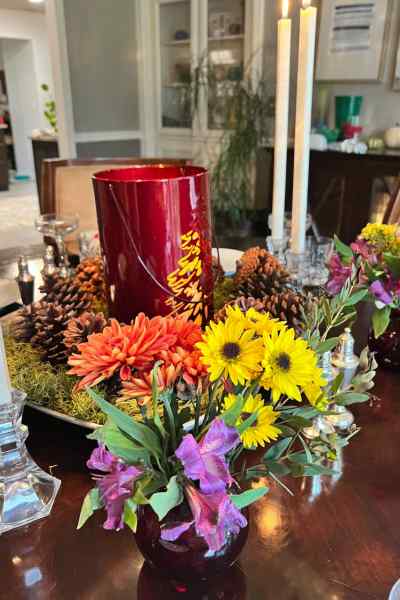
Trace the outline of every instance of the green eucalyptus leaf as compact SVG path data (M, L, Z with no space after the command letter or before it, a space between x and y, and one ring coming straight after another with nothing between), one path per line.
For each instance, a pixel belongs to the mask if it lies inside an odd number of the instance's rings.
M368 401L370 395L363 393L347 392L337 396L335 400L339 403L343 405L349 405L358 403L362 403Z
M366 288L358 290L349 296L345 303L345 306L353 306L357 304L363 300L368 294L369 293L368 288Z
M262 497L268 493L269 489L268 487L258 487L260 488L251 489L244 492L238 495L231 495L229 496L234 505L240 510L259 500Z
M335 337L327 339L323 342L319 343L316 347L316 352L321 355L322 354L326 352L330 351L336 347L339 341L339 337Z
M82 505L78 523L77 529L83 528L82 527L93 514L97 510L103 507L103 503L100 496L100 492L97 487L90 490L85 497Z
M242 434L256 422L259 412L258 410L252 414L242 423L236 428L238 432L240 435Z
M168 435L162 423L160 416L158 412L158 389L157 372L159 367L162 363L162 361L157 361L154 366L152 373L152 398L153 416L153 420L162 437L165 439Z
M334 237L334 241L335 247L338 253L342 256L347 259L351 259L353 256L353 252L350 246L349 246L345 244L335 235Z
M234 427L242 411L245 402L245 398L241 395L238 395L233 405L226 411L220 416L224 422L228 426Z
M335 470L316 464L306 464L308 465L304 465L303 475L307 476L326 475L333 476L336 472Z
M390 306L386 306L381 309L375 309L372 316L372 321L374 334L375 338L377 338L384 333L388 326L390 321L391 310Z
M290 468L285 464L273 461L267 460L265 464L269 472L277 476L282 476L286 475L290 473Z
M167 486L167 490L164 492L159 492L152 495L149 502L154 511L157 515L160 522L169 512L169 511L183 502L183 494L181 485L177 481L177 476L172 476Z
M118 427L151 453L156 456L160 456L162 452L160 442L156 433L146 425L136 421L130 416L125 413L105 400L98 394L89 388L86 388L88 395L94 400L107 416L109 416Z
M128 525L133 532L136 533L137 525L138 520L136 510L137 506L133 499L127 499L124 504L124 508L123 519L125 524Z
M280 440L271 446L268 450L264 455L264 461L275 460L279 459L283 455L290 445L293 439L292 437L288 437Z

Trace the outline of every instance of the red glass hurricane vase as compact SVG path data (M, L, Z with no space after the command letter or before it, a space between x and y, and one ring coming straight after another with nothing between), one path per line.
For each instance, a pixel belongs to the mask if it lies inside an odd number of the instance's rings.
M171 314L181 314L196 321L200 324L206 321L212 308L212 293L213 289L208 172L201 167L189 166L181 167L161 164L103 171L95 174L93 180L101 244L104 258L110 314L121 321L128 322L140 311L150 316Z

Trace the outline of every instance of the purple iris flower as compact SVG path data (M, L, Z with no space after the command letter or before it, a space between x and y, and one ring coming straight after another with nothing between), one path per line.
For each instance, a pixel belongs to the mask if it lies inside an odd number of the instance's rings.
M335 295L339 293L347 279L351 276L352 270L352 265L347 265L343 264L338 254L333 254L329 262L330 278L326 286L327 290L330 294Z
M229 472L228 466L224 456L240 442L240 436L234 428L228 426L220 419L215 419L210 428L206 434L198 444L192 434L185 435L180 445L177 449L175 453L178 458L183 464L185 475L193 480L199 480L201 490L206 493L212 493L221 491L225 491L227 485L231 485L234 481Z
M374 296L380 301L384 304L387 305L391 303L393 299L391 294L386 290L384 286L380 280L376 280L370 285L369 289Z
M235 506L225 492L214 493L209 495L203 494L192 486L187 486L185 490L186 494L194 519L193 521L185 523L177 523L169 527L162 527L161 532L161 539L168 541L175 541L187 530L194 524L197 535L204 538L208 546L210 551L217 552L225 545L227 533L238 534L240 529L247 525L247 520L243 515Z
M106 473L95 477L97 486L100 491L101 498L104 503L107 514L107 518L103 526L106 529L112 529L119 530L124 527L123 517L124 502L132 496L134 482L144 471L134 466L129 466L125 464L117 457L107 451L104 445L101 445L93 451L90 458L87 462L87 466L92 469Z

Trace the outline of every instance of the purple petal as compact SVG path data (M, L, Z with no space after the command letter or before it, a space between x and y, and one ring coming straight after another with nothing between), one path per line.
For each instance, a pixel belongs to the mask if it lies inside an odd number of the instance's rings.
M179 523L169 526L165 526L161 528L161 539L165 541L174 541L178 539L181 535L191 527L194 521L192 521L187 523L183 522Z
M233 504L225 492L220 492L207 495L200 492L190 485L185 490L195 521L196 534L204 538L209 547L210 551L216 552L220 550L226 542L226 533L238 533L241 528L247 526L247 520Z
M214 419L210 428L199 444L201 454L207 453L212 453L220 456L224 456L232 449L237 446L240 441L240 437L235 428L227 426L222 419Z
M371 284L369 289L377 299L381 301L382 303L386 305L391 303L392 301L392 296L387 291L384 287L381 281L377 280Z
M187 477L196 480L201 478L205 473L205 467L200 452L200 448L192 434L188 434L184 436L180 445L176 450L175 454L182 463L184 467L184 471Z
M119 460L114 455L107 451L104 445L100 444L97 448L94 449L87 463L88 468L104 472L109 472L112 468L112 466Z
M233 479L230 474L228 467L224 459L218 456L211 454L203 456L205 468L205 472L204 476L200 477L200 485L202 492L208 494L223 491L225 491L227 485L231 485L233 483Z

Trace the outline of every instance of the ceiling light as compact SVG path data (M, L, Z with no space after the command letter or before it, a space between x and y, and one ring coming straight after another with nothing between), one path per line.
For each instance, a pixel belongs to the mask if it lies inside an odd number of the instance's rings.
M44 0L29 0L29 2L35 4L39 4L44 2Z

